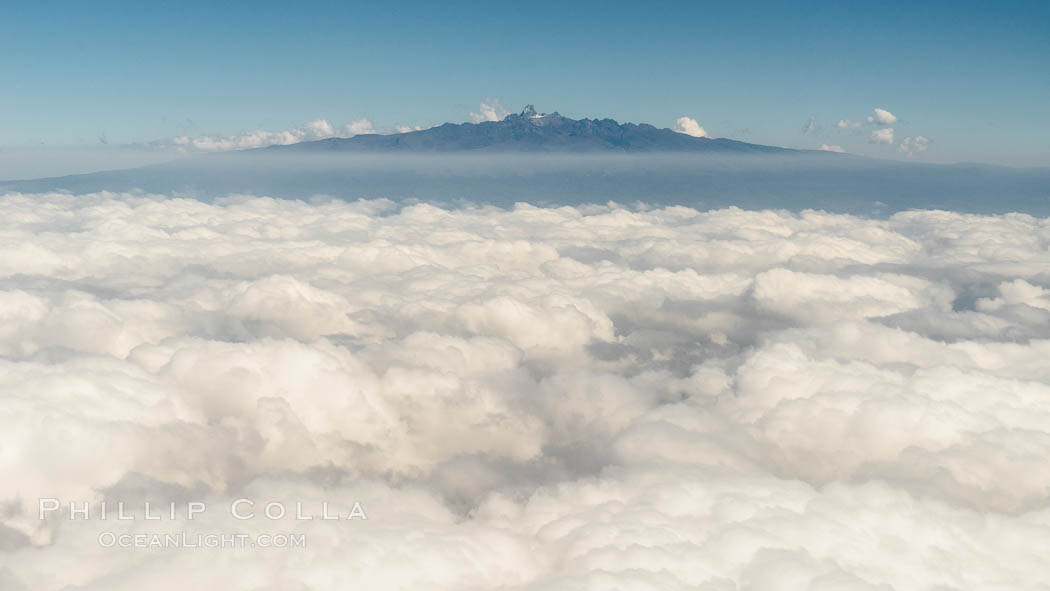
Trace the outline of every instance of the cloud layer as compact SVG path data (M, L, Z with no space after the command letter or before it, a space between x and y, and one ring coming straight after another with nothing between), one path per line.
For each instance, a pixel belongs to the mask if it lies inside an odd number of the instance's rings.
M1045 549L1050 546L1050 471L1050 247L1050 220L1018 215L984 217L936 211L904 212L884 221L808 212L582 207L449 210L381 201L307 203L238 195L214 203L105 193L92 195L9 195L0 199L0 469L0 496L5 502L0 531L0 588L16 590L228 589L238 591L360 589L1038 589L1045 585ZM37 521L35 499L170 498L224 502L240 497L360 502L369 510L367 523L284 522L311 537L307 550L121 550L98 547L99 522ZM210 512L181 530L229 531L229 517ZM106 524L113 531L149 530L139 521ZM235 524L248 533L276 527L260 520Z

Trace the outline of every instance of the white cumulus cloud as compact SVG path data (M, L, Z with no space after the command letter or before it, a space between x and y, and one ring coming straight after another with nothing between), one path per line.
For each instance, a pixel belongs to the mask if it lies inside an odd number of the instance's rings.
M708 137L707 131L700 125L696 119L684 116L676 119L675 123L672 128L673 131L695 137Z
M862 121L858 121L846 119L840 119L836 125L839 128L856 128L868 125L882 126L894 124L899 120L894 114L887 110L880 108L873 108L874 115L868 116Z
M828 151L842 153L846 151L842 147L838 145L828 144L825 143L820 146L820 150L824 151Z
M887 144L892 144L894 141L894 128L883 128L881 129L873 130L870 134L869 139L872 143Z
M899 146L900 152L906 153L910 156L915 153L923 152L927 150L931 141L924 136L904 137Z
M470 112L470 118L472 122L477 123L492 121L502 121L510 112L500 104L499 99L487 99L480 104L479 112Z
M498 208L471 204L455 209L387 201L294 201L241 195L210 202L151 195L54 193L0 195L0 475L0 588L16 591L431 589L1042 589L1047 578L1050 427L1050 219L911 210L881 220L825 213L604 206ZM100 545L101 534L303 533L306 549L120 549ZM276 501L318 516L322 500L343 514L359 502L367 521L232 520L227 507L237 498ZM40 497L82 502L126 501L138 520L72 521L57 513L38 520ZM208 510L194 520L143 521L142 501L206 502Z
M868 122L880 125L890 125L896 123L898 119L893 113L881 108L875 108L874 111L875 115L867 118Z

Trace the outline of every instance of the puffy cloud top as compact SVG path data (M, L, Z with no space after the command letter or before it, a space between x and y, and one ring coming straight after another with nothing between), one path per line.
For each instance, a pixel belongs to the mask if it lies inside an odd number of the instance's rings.
M695 137L708 137L708 134L704 128L700 126L697 120L692 118L683 116L676 119L675 123L672 128L673 131Z
M869 116L867 121L881 125L890 125L897 122L897 118L893 113L881 108L875 108L874 111L875 115L873 117Z

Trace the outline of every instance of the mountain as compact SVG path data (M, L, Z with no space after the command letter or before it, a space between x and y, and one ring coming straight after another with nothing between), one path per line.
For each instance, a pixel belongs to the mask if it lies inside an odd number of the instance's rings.
M357 152L411 152L434 153L474 151L495 152L551 152L592 153L613 152L636 153L670 152L739 154L744 153L770 154L796 151L720 138L695 137L646 124L620 123L612 119L571 119L556 112L540 114L529 104L521 113L508 115L503 120L458 124L448 123L424 130L387 135L368 134L345 138L332 138L289 145L268 147L263 150L290 152L334 151Z
M342 199L388 198L398 202L469 203L509 206L519 202L547 205L619 202L655 205L684 205L705 209L722 207L810 209L880 216L908 209L941 209L977 213L1023 212L1041 216L1050 216L1050 169L1019 169L973 165L941 165L885 160L809 150L792 150L723 139L698 138L643 124L621 124L609 119L569 119L556 113L538 114L531 106L500 121L443 125L425 130L393 135L361 135L346 139L329 139L284 146L186 157L151 166L53 178L0 182L0 192L38 193L61 190L76 193L139 191L209 200L239 193L303 199L325 196Z

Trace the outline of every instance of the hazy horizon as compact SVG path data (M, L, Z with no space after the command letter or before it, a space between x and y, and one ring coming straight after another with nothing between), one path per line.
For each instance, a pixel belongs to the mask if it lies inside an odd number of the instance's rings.
M824 210L829 212L882 217L910 209L940 209L976 213L1024 213L1050 216L1050 168L1016 169L978 165L939 165L878 160L838 154L793 152L775 154L591 153L540 153L460 152L444 154L388 153L344 153L258 150L193 156L138 168L28 181L0 181L0 192L71 192L75 194L138 191L153 194L213 200L241 193L292 199L337 198L350 201L382 198L410 204L422 201L443 205L486 204L508 207L521 202L542 206L617 203L655 206L682 205L706 210L734 206L750 209Z

